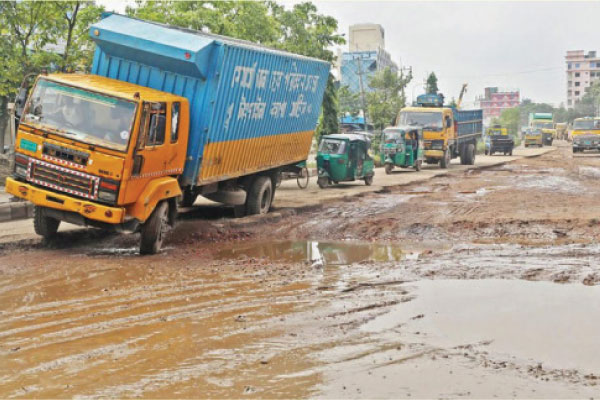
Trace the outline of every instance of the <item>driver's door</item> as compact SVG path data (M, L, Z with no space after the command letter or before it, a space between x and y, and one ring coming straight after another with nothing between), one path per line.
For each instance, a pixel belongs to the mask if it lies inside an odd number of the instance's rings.
M135 202L148 183L152 180L156 178L167 174L166 167L169 157L167 153L166 139L167 125L167 103L161 102L152 103L144 101L140 121L139 134L133 156L133 166L132 166L126 193L126 202Z

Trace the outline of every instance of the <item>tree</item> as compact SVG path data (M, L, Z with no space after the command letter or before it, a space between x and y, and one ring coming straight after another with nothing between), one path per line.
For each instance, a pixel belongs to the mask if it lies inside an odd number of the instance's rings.
M431 72L428 77L426 81L426 85L425 90L427 94L437 94L439 90L437 84L438 80L434 72Z
M337 99L337 95L334 83L329 81L333 81L333 78L330 73L328 80L328 83L325 90L324 99L322 107L322 110L316 132L318 139L323 135L338 133L339 129ZM324 100L328 98L328 102Z
M362 107L361 106L360 98L359 94L351 91L348 86L343 86L338 89L338 104L339 114L341 117L345 116L349 114L354 117L358 115Z
M65 43L65 47L62 55L61 66L62 71L80 69L87 70L91 64L93 55L93 43L89 36L88 29L91 24L99 20L104 8L90 1L75 0L77 1L71 1L55 2L56 12L61 18L57 21L58 27L58 35Z
M406 99L404 93L404 89L412 78L412 71L405 75L403 71L399 73L391 70L389 67L375 73L369 81L369 87L373 90L367 94L367 104L370 120L369 122L373 124L375 128L380 130L390 125L394 124L396 116L401 108L405 106Z
M501 125L506 128L510 134L515 136L519 136L520 129L521 123L521 112L517 106L513 108L507 109L502 112L499 118L498 118L491 122L494 124L497 123Z

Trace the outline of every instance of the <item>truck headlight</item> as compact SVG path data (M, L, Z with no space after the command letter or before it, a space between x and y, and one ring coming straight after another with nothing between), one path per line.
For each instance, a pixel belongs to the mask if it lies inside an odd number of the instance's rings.
M98 193L98 198L101 200L108 202L112 202L116 201L116 192L111 192L103 190L99 190Z
M16 166L15 164L15 174L20 177L26 178L27 176L27 168L23 166L17 164Z

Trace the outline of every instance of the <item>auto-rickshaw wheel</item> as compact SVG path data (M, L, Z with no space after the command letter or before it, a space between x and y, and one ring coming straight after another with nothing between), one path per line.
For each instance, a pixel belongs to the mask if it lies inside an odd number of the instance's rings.
M392 164L388 163L386 163L385 166L385 173L389 175L392 171L394 167Z
M327 187L329 183L329 179L325 177L319 177L317 180L317 184L319 187L319 188L323 189Z
M422 160L417 160L415 163L415 169L416 171L420 171L422 167Z
M372 184L373 180L373 176L372 175L370 176L366 176L364 179L366 185L369 186Z

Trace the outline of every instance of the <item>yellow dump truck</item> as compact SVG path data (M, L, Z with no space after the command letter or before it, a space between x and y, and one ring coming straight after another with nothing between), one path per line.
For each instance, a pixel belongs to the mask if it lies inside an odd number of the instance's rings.
M443 105L443 96L435 94L425 94L417 97L417 105L404 108L400 111L397 120L396 126L406 126L417 125L422 127L424 139L424 150L425 162L429 164L439 163L441 168L447 168L453 158L459 157L462 165L473 165L475 161L475 153L477 140L481 138L482 128L482 110L461 110L457 108Z
M571 133L572 137L572 147L573 153L582 152L585 150L600 150L600 118L586 117L574 119L573 128Z

